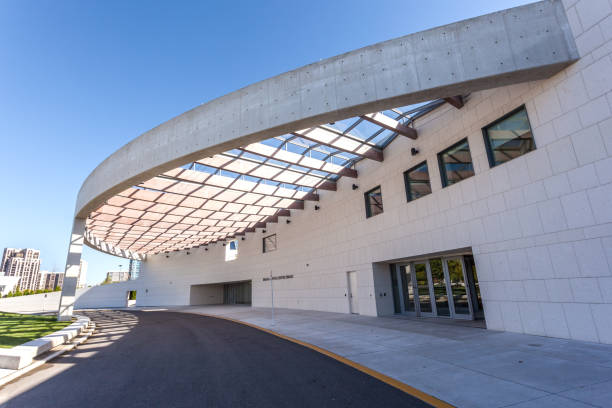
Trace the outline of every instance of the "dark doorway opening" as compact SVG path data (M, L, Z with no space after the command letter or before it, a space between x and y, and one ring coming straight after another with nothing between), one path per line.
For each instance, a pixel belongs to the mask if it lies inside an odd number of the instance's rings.
M250 305L252 297L252 286L251 281L242 282L230 283L224 284L223 289L223 304L239 304Z

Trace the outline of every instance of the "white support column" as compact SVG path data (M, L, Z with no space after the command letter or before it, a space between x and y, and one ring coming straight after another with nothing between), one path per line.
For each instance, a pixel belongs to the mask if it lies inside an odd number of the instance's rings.
M85 229L85 219L77 219L74 220L69 248L67 258L64 278L58 312L58 321L66 321L71 319L76 296L76 290L79 272L80 263L83 246Z

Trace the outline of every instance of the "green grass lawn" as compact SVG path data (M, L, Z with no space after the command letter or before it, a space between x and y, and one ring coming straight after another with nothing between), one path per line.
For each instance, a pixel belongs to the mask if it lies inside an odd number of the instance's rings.
M59 330L72 323L71 321L63 322L58 322L55 316L42 316L8 313L0 312L0 348L10 348L41 337Z

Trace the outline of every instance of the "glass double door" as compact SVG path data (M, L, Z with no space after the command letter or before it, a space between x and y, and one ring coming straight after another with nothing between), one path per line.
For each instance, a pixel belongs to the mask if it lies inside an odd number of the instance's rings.
M466 271L466 264L463 257L455 257L451 258L433 258L428 260L396 265L397 281L402 283L400 294L402 307L400 312L414 314L421 316L438 316L462 319L474 319L476 316L471 297L470 284L474 279L469 280Z

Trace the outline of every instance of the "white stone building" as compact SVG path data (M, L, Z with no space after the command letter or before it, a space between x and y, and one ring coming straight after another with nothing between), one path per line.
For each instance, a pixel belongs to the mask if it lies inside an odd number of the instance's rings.
M459 319L483 319L489 329L612 343L612 7L607 0L542 1L445 26L378 44L328 59L253 85L203 105L149 131L109 157L85 181L78 197L67 277L81 258L79 240L102 251L142 261L139 279L90 292L76 304L123 305L126 290L138 290L138 306L249 302L258 307L270 307L273 282L275 307L354 313L375 316L398 314ZM59 315L70 315L74 294L66 284ZM238 254L226 262L226 244L238 239Z

